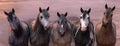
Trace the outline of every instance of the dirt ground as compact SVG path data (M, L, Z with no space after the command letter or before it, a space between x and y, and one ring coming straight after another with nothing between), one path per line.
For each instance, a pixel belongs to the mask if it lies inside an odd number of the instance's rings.
M0 0L0 46L9 46L8 43L8 37L10 33L10 31L8 31L9 24L5 15L3 11L10 11L12 7L13 8L14 8L16 12L17 17L22 21L28 20L34 18L36 18L38 13L39 13L38 7L39 9L39 7L43 8L47 8L49 5L50 9L50 20L53 21L57 19L56 11L57 12L63 13L68 12L68 16L74 16L79 17L81 15L80 8L83 7L81 8L86 9L91 8L92 10L90 14L91 18L91 19L94 23L95 26L96 24L96 23L100 21L103 15L103 13L105 10L104 4L105 6L106 2L109 6L110 7L116 6L116 8L113 15L113 22L116 24L117 28L117 41L116 46L120 46L120 30L119 32L120 28L120 7L119 3L120 5L120 0Z

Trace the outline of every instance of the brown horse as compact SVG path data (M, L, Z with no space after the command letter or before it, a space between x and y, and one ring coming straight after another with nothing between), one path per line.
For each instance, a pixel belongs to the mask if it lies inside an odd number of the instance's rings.
M60 14L57 12L57 15L58 15L59 19L57 22L54 23L52 27L53 27L51 32L51 40L53 44L53 46L71 46L71 43L74 42L73 35L72 35L72 28L70 22L66 19L66 16L67 16L67 12L65 14ZM74 43L73 43L74 44Z
M33 27L32 25L33 29L32 27L33 32L32 30L31 32L30 40L31 46L49 46L50 35L49 32L50 27L49 26L49 12L48 14L49 6L47 9L43 9L39 8L40 14L38 14L37 20L33 22Z
M11 35L9 37L9 45L12 46L28 46L28 42L30 33L30 30L28 24L19 20L15 14L15 10L13 8L12 11L8 12L10 13L4 12L7 16L8 21L10 25Z
M115 46L116 42L116 27L114 23L112 21L113 11L115 10L115 6L112 8L108 7L106 3L105 7L106 11L105 10L104 15L101 22L96 25L95 34L96 34L96 38L97 46Z

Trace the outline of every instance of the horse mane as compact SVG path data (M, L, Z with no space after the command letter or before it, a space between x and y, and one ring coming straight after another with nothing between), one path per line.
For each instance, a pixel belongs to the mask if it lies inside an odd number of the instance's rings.
M39 19L40 13L38 13L36 20L35 19L32 23L31 22L32 26L33 29L37 27L37 24L40 22L36 22L40 20Z
M40 13L39 13L37 18L35 22L34 29L32 30L39 32L39 33L42 32L43 34L44 28L41 22L39 22L39 19Z
M16 37L20 37L24 30L22 23L20 21L19 25L16 26L19 27L15 30L13 30L10 28L14 33Z

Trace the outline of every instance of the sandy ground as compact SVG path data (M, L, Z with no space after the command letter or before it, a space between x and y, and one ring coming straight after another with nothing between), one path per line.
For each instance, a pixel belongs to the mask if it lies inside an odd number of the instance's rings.
M105 11L104 5L107 3L109 6L110 7L116 6L116 8L114 12L113 18L113 22L117 25L117 41L116 46L119 46L120 44L120 21L119 19L120 15L119 17L120 13L120 6L119 4L120 0L0 0L0 46L9 46L8 43L8 37L10 33L8 30L9 24L7 20L6 16L3 11L10 11L12 7L13 8L14 8L16 12L17 17L22 21L28 20L34 18L36 18L38 13L39 13L38 7L39 9L39 7L43 8L47 8L49 5L50 9L50 20L53 21L57 19L56 11L57 12L63 13L68 12L68 16L74 16L79 17L81 15L80 8L83 7L81 8L86 9L91 8L92 10L91 14L90 12L91 19L94 23L94 25L101 20L102 16L103 16L103 12Z

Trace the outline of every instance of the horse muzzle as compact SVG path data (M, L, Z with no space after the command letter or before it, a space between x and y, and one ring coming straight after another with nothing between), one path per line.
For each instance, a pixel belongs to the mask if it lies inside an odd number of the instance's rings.
M87 29L87 27L81 27L81 31L86 31Z
M65 32L64 30L60 30L61 37L62 36L63 36Z
M47 30L51 27L48 26L45 26L44 29Z
M106 27L108 23L107 22L103 22L102 26L103 25L105 27Z

